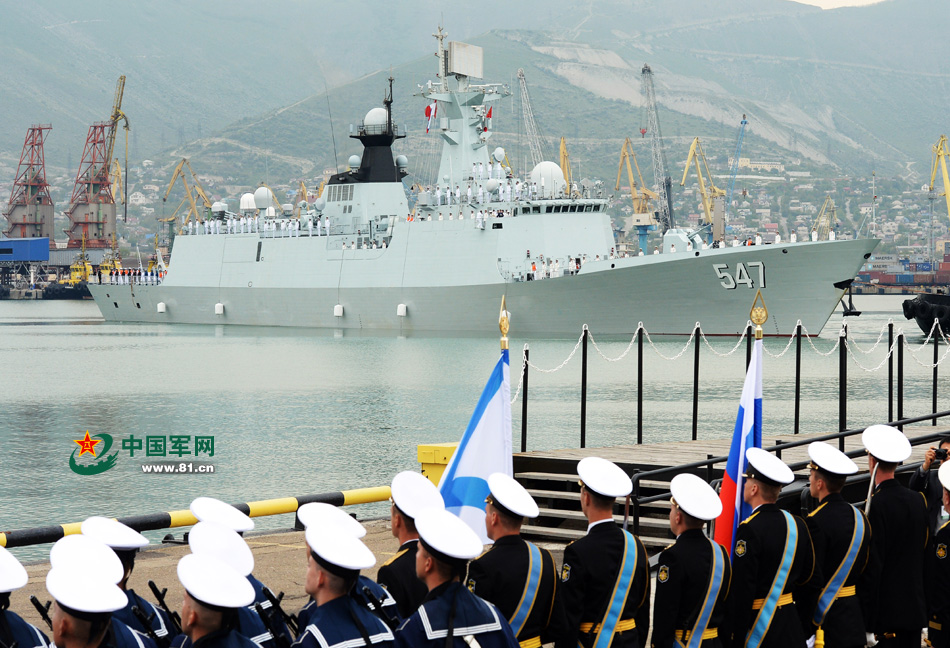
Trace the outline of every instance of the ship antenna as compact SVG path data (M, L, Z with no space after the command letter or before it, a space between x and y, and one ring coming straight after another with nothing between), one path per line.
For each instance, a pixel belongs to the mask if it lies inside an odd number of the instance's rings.
M387 114L387 128L389 133L393 134L392 114L393 92L393 78L391 72L388 79L389 83L389 90L388 97L384 98L384 105L386 106Z
M329 91L328 89L327 78L322 65L322 64L318 58L316 61L321 71L321 75L323 78L328 111L328 120L330 128L334 155L335 172L339 171L336 142L335 141L335 133L333 127L332 115L330 107Z

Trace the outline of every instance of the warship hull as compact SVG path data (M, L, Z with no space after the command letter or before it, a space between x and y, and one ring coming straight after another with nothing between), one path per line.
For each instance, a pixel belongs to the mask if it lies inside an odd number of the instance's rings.
M876 245L876 240L831 241L716 249L589 261L576 273L535 280L496 263L506 230L473 230L469 222L400 223L388 249L332 249L334 236L267 239L252 234L179 237L168 276L161 285L92 285L88 286L106 321L359 329L367 331L477 333L495 330L501 296L505 294L513 331L520 336L574 336L587 324L595 335L630 335L642 324L652 334L690 334L698 321L707 335L734 335L743 332L756 290L760 287L769 313L766 335L791 335L799 319L810 334L817 335L833 313L847 285ZM556 234L557 226L548 216L538 227ZM519 219L530 230L532 215L504 220L506 226Z

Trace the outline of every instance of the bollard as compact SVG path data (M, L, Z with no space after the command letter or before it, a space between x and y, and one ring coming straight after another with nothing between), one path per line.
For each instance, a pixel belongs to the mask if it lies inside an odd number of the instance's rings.
M581 395L581 410L580 433L580 448L586 448L586 424L587 378L587 359L588 337L589 332L586 324L583 329L582 360Z
M637 366L638 386L637 391L638 395L637 418L637 445L643 444L643 338L642 327L638 327L637 333L638 347L638 361Z
M796 326L796 363L795 384L794 407L794 428L793 433L797 435L800 429L800 408L801 386L801 354L802 326L800 320Z
M521 452L526 452L527 440L528 396L528 371L529 349L526 342L523 353L523 391L522 408L521 431Z
M692 440L697 441L698 413L698 401L699 381L700 359L700 351L699 336L700 328L698 322L695 328L693 337L695 345L694 356L694 371L693 390L692 413Z

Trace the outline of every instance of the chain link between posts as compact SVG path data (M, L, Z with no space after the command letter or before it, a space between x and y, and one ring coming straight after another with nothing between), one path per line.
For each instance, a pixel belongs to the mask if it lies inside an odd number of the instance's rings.
M843 324L834 344L829 351L820 351L799 319L796 326L801 326L802 335L816 355L824 357L832 356L843 343L850 357L859 368L868 373L872 373L881 370L896 351L898 344L903 344L915 362L922 367L932 369L947 360L950 355L950 337L944 331L936 318L925 340L914 349L907 341L903 327L895 329L896 339L888 348L885 357L873 367L863 365L856 354L869 355L882 343L885 333L894 322L890 319L882 329L873 345L865 350L847 336L848 324ZM585 331L596 352L607 362L619 362L629 354L641 334L648 343L655 354L666 361L675 361L685 354L697 339L697 334L708 350L718 357L729 357L739 350L752 329L752 323L748 322L735 345L727 352L716 351L697 322L684 346L674 355L666 355L657 347L643 323L639 322L636 331L622 353L615 357L609 357L600 347L586 324L573 348L566 358L554 368L545 369L528 360L525 354L529 344L524 345L519 381L510 403L516 403L523 386L526 366L541 373L554 373L564 368L574 357L582 345ZM931 341L936 334L948 346L936 363L922 361L917 357L919 353L929 348ZM766 354L775 359L783 357L790 349L797 336L794 332L782 351L776 354L763 347Z

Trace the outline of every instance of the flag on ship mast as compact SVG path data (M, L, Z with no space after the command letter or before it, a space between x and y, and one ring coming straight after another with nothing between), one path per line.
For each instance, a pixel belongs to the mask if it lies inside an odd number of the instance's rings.
M762 334L761 323L766 321L767 312L762 305L761 309L765 315L757 311L754 300L752 321L757 324L755 340L743 388L733 437L720 491L720 497L723 507L722 512L715 522L714 540L728 549L731 556L734 549L735 531L739 523L751 514L751 506L744 502L743 495L746 467L746 449L753 447L762 448ZM756 301L761 301L761 294L757 292Z
M433 120L437 118L437 113L438 103L434 101L432 104L426 106L425 111L425 115L427 119L426 132L428 134Z
M508 319L503 300L500 326L503 334L501 355L490 376L479 400L466 430L440 481L439 488L445 502L445 508L460 518L478 534L484 544L490 544L485 527L485 499L489 493L488 476L497 471L512 476L512 447L509 352L507 342Z

